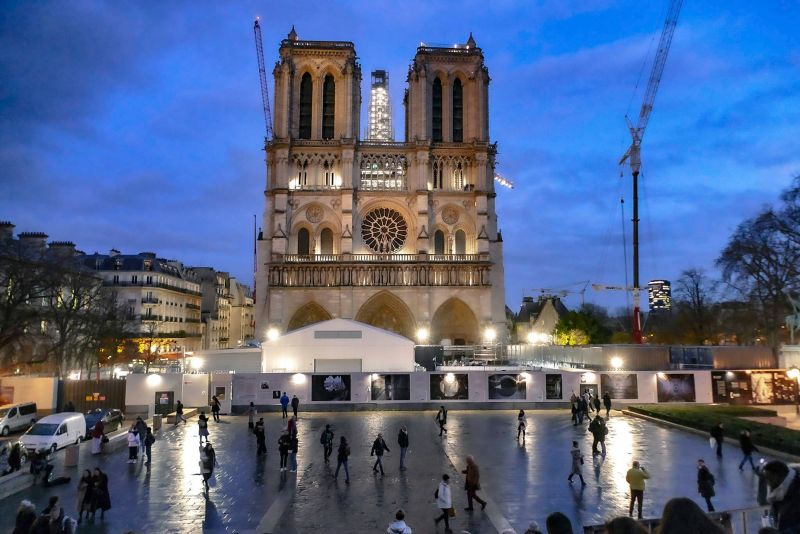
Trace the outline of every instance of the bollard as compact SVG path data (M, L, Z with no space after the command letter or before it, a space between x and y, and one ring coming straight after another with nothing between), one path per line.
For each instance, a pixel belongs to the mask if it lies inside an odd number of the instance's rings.
M154 414L153 416L152 427L153 432L155 432L161 429L162 423L162 415L160 414Z
M66 446L64 463L64 467L75 467L78 465L79 451L80 450L79 445L75 444Z

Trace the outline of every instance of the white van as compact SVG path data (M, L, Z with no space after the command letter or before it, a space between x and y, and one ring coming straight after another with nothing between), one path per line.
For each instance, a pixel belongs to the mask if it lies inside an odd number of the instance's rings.
M30 453L42 449L49 449L52 453L58 449L74 443L78 445L84 436L86 428L85 420L83 414L74 412L65 412L44 417L37 421L19 440Z
M37 408L36 403L29 403L11 404L0 406L0 435L6 436L12 431L29 428L36 420L37 414Z

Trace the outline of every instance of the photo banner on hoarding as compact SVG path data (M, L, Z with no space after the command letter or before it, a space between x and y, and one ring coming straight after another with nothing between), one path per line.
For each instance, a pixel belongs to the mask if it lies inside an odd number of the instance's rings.
M743 371L718 371L712 372L712 397L714 402L727 403L738 405L744 405L759 404L763 405L780 404L794 404L797 394L797 382L789 378L784 370L749 370Z
M560 374L545 374L545 386L546 400L562 400L563 396L562 375Z
M379 374L377 375L372 375L371 384L371 398L373 401L384 400L391 400L406 401L410 400L410 374Z
M612 374L602 373L600 376L601 394L608 393L612 399L638 399L638 379L636 373L616 373Z
M694 374L672 373L657 373L656 377L657 381L657 396L658 402L695 402L696 398Z
M526 378L520 374L495 374L488 376L488 398L495 400L522 400L526 399Z
M448 373L446 374L430 374L430 400L467 400L469 397L468 374L461 374Z
M350 375L344 374L323 374L321 375L312 375L312 401L334 402L351 401L351 379Z

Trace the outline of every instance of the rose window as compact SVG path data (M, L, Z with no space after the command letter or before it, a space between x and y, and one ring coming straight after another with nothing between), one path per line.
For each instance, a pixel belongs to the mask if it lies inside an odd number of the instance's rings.
M378 208L367 213L362 222L362 237L365 243L374 251L380 253L391 253L400 250L403 246L407 237L408 227L401 214L391 208Z

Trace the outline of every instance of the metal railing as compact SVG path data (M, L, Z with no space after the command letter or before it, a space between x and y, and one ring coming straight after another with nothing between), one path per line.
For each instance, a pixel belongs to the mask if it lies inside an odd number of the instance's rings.
M489 253L467 254L423 254L295 254L273 255L271 263L337 263L346 262L369 263L409 263L424 262L447 263L452 262L459 263L490 262Z
M165 289L197 296L202 296L201 292L164 283L154 282L146 283L148 282L128 282L108 280L103 280L103 286L133 287L155 287Z
M144 304L160 304L161 300L155 297L151 297L147 296L149 297L142 297L141 302Z

